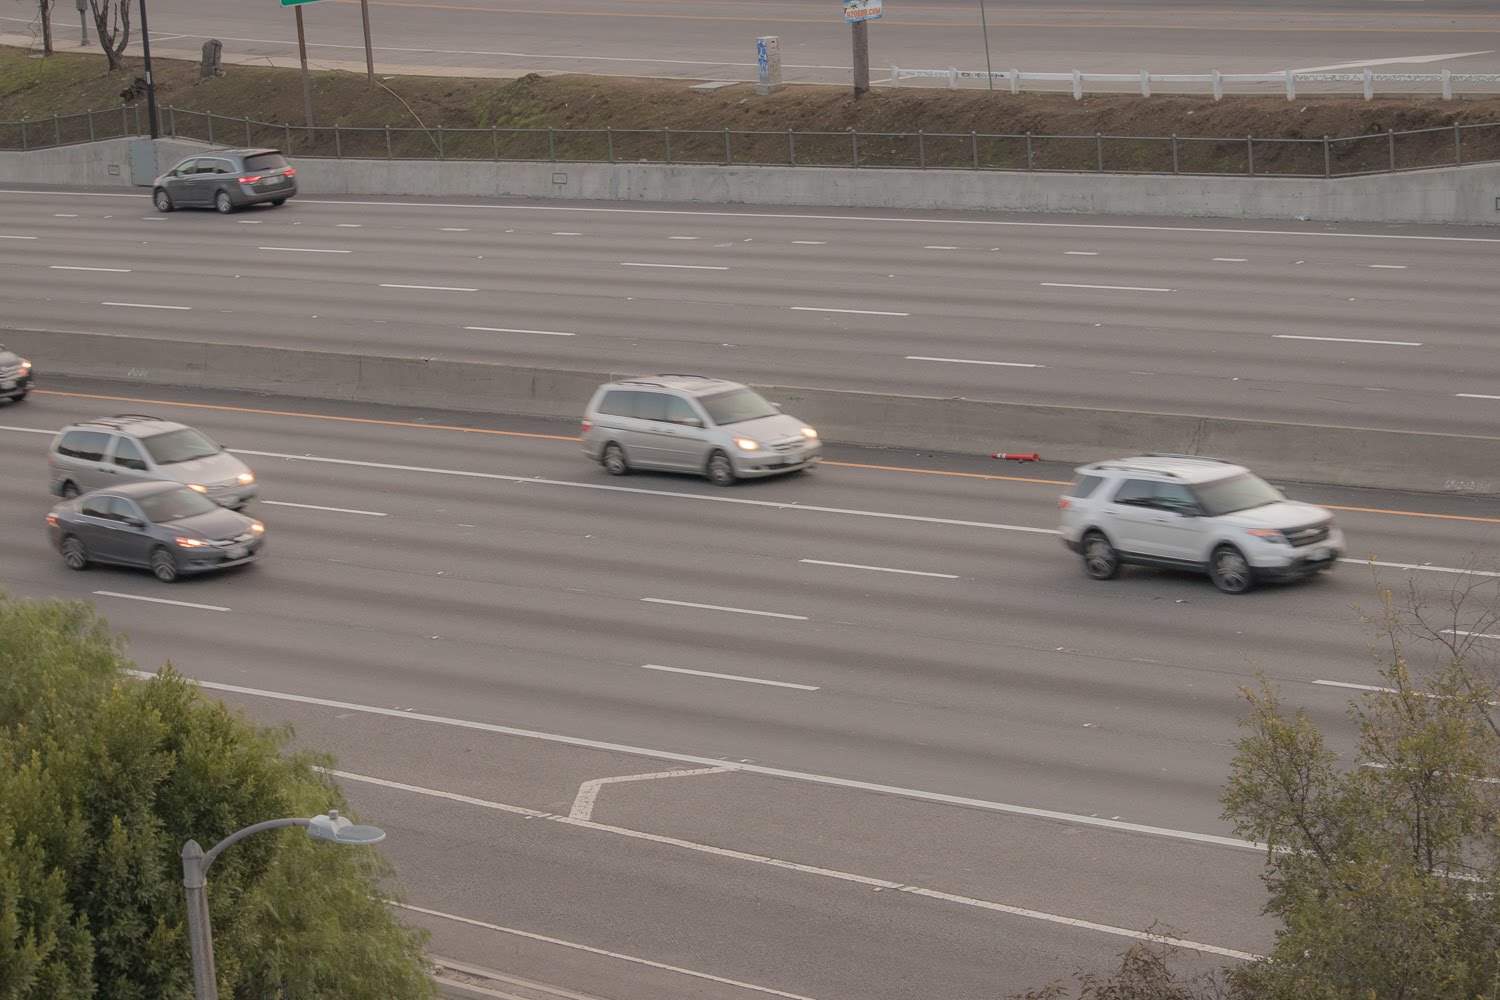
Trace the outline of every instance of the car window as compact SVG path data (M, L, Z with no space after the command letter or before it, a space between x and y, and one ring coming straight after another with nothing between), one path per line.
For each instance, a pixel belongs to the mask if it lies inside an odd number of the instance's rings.
M193 174L197 169L198 160L194 158L182 162L175 167L172 172L174 175L183 176Z
M1211 517L1259 507L1284 500L1284 496L1267 482L1249 471L1222 479L1197 485L1196 492L1204 512Z
M153 462L159 466L190 461L219 453L221 448L201 433L191 428L182 428L142 439L142 443Z
M108 502L111 515L114 519L122 521L129 519L141 519L142 515L138 507L133 502L123 497L113 496L105 498Z
M285 157L279 153L266 153L246 157L244 163L247 171L273 171L287 168L289 164Z
M1125 505L1144 507L1148 507L1152 505L1155 483L1150 481L1131 479L1127 479L1121 484L1114 497L1114 502Z
M1183 484L1162 482L1155 484L1153 506L1164 511L1181 513L1198 511L1199 505L1196 496Z
M692 423L701 423L701 419L691 404L686 400L676 396L668 398L667 408L665 418L668 422L685 425Z
M773 405L751 389L741 388L702 397L698 400L714 423L721 426L775 415L779 412Z
M637 399L641 394L637 392L628 390L609 390L605 394L598 407L598 412L607 415L633 417L637 414Z
M135 443L128 438L122 437L116 439L113 460L115 465L135 470L142 471L147 470L147 464L142 453Z
M87 431L79 431L65 432L58 446L59 455L87 461L102 461L110 436L107 432Z
M230 161L219 159L210 161L214 173L219 174L231 173L234 172L234 166Z
M106 496L96 496L85 500L80 508L80 514L108 520L115 520L111 502L114 498Z
M1102 476L1088 475L1080 475L1066 495L1075 498L1085 498L1091 495L1104 480Z
M663 421L667 420L668 401L672 398L663 393L653 392L639 392L637 396L637 409L635 414L638 418L656 421Z
M210 512L219 509L218 505L212 500L186 487L171 490L142 497L139 506L146 519L155 523L165 523Z

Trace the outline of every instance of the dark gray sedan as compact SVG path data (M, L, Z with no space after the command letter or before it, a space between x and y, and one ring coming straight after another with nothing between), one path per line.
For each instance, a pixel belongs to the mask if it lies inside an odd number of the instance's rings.
M279 150L266 148L220 150L188 157L155 180L153 186L153 201L157 210L163 213L186 207L213 208L224 214L256 204L267 203L277 207L297 193L296 171Z
M129 484L92 492L56 505L46 517L51 540L71 569L82 570L95 563L148 568L162 582L173 582L180 577L250 563L259 557L265 542L265 526L253 518L224 507L179 483L154 481Z
M9 399L18 402L24 400L31 388L33 374L31 362L8 350L0 343L0 399Z

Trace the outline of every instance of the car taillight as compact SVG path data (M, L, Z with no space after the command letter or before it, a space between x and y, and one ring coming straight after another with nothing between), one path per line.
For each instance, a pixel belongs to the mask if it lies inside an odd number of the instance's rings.
M1060 497L1058 500L1058 505L1059 509L1069 509L1071 506L1071 500L1066 497Z
M581 431L586 434L592 427L592 422L586 419L581 422Z
M53 514L48 514L46 517L46 523L52 527L57 527L59 523L57 516Z
M284 172L285 176L293 176L296 172L295 168L288 167Z
M240 178L240 182L248 184L258 182L263 179L262 175L255 175L251 176L247 176Z

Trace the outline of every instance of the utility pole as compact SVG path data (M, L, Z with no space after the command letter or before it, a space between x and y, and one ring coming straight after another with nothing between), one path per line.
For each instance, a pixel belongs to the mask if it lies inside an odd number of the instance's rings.
M367 62L367 83L372 86L374 82L374 69L369 10L369 0L361 0L361 8L363 28L365 51Z
M140 0L141 32L149 127L150 137L154 140L160 137L157 108L155 98L146 4L146 0Z
M988 40L987 25L984 0L979 0L983 39L985 48L988 89L992 91L994 88L990 49Z
M314 127L310 81L302 4L295 7L295 18L302 76L304 104L306 123L309 130Z
M853 91L856 99L870 89L869 51L868 38L868 23L863 20L852 22L853 56Z

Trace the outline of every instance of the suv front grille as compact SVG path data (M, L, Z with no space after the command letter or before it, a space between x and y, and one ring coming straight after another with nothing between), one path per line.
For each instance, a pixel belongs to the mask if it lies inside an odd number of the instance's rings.
M791 440L773 443L771 446L773 450L779 453L786 453L801 450L806 442L800 439Z
M19 364L9 367L0 367L0 379L11 379L19 377L22 372L22 368Z
M1328 538L1330 532L1329 521L1295 528L1283 529L1283 534L1291 545L1297 547L1302 547L1322 542Z

